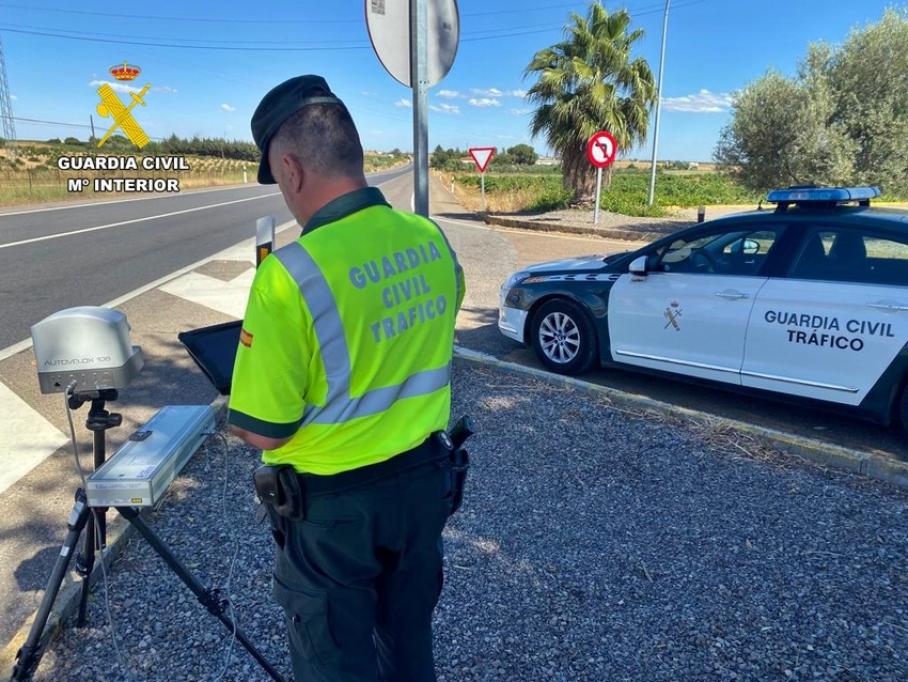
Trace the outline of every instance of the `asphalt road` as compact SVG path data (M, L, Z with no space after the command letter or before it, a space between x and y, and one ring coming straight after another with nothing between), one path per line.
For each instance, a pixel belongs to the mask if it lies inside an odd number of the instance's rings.
M55 311L78 305L100 305L253 235L256 218L274 214L278 225L292 218L275 186L250 185L233 188L194 192L165 197L54 207L48 209L0 214L0 309L3 321L0 331L0 349L28 338L30 326ZM371 175L369 183L378 184L408 172L410 167Z

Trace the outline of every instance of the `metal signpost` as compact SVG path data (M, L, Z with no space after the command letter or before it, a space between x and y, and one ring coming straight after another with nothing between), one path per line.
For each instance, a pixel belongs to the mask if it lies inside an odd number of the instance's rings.
M594 225L599 223L602 176L603 169L609 166L614 162L618 148L617 143L613 135L605 131L599 131L592 136L587 144L587 157L591 164L597 168L597 176L594 213Z
M382 64L390 75L413 90L414 177L414 206L416 213L428 217L428 89L444 78L450 70L456 56L460 32L459 12L456 0L365 0L366 23L373 47Z
M482 209L484 213L487 207L486 203L485 184L484 179L486 170L490 162L496 151L495 147L475 147L468 150L480 174L481 178Z

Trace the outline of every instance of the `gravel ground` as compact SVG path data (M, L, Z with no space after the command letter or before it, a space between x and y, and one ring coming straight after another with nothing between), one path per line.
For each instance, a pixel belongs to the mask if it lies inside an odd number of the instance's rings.
M440 681L533 680L768 680L903 681L908 679L908 498L905 491L799 462L753 447L735 435L684 422L668 423L617 410L589 394L458 361L455 373L455 414L471 413L482 431L472 446L473 462L466 503L446 529L447 580L436 620L437 665ZM86 630L67 629L44 658L36 680L215 680L226 662L224 632L141 542L134 541L112 570L110 602L125 673L114 655L99 587ZM205 581L222 583L236 537L242 540L231 586L240 625L289 676L280 610L270 602L269 581L272 551L266 527L254 525L249 482L256 456L233 439L227 464L227 505L221 505L225 458L215 439L195 457L154 521L155 528ZM236 646L224 680L245 681L267 679Z

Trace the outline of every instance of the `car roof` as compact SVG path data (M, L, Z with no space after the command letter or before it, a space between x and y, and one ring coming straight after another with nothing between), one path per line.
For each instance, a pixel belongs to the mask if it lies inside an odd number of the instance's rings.
M831 208L793 206L784 211L778 211L774 209L755 210L726 216L709 221L709 225L733 224L740 222L754 223L805 222L815 223L819 221L828 224L881 227L908 233L908 211L891 208L851 206L838 206Z

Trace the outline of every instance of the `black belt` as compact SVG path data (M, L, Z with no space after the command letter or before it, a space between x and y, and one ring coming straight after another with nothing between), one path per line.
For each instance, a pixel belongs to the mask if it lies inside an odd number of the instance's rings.
M387 460L331 475L297 474L304 497L326 495L340 492L365 485L431 463L444 463L450 461L450 448L444 444L444 438L440 432L431 436L418 446L394 456Z

